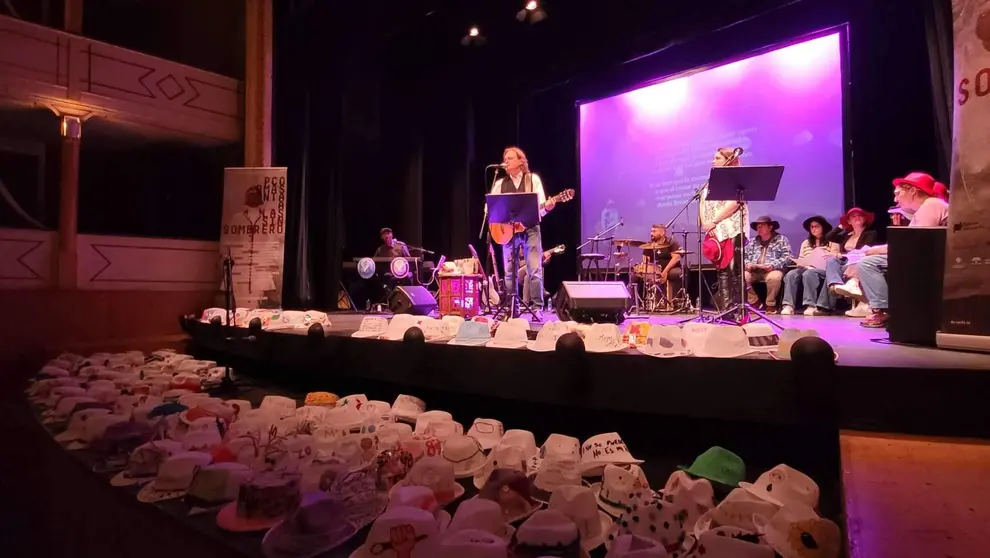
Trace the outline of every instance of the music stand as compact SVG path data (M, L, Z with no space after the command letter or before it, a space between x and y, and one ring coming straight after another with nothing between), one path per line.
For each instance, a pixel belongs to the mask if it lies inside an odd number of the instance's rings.
M540 221L538 196L534 191L524 193L496 194L486 194L486 200L489 210L489 224L497 224L522 225L524 232L513 234L511 241L502 247L503 250L510 250L510 263L513 273L513 283L511 291L506 284L506 298L499 307L494 316L496 320L504 311L505 320L520 317L520 305L538 321L542 321L529 303L520 299L519 294L519 277L518 248L523 242L522 235L529 229L538 225Z
M751 201L775 201L777 190L785 167L778 165L771 166L749 166L715 167L711 170L707 200L713 201L736 201L741 204ZM729 316L737 312L741 312L741 319L736 322L739 326L748 321L750 311L779 329L784 329L765 314L746 302L745 261L744 244L739 247L740 255L740 300L715 316L715 320L725 320L725 316ZM736 211L743 232L750 225L744 221L745 211Z

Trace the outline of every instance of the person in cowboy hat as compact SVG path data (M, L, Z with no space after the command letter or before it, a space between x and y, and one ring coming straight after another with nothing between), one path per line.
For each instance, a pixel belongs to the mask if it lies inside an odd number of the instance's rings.
M946 226L948 219L948 189L942 184L926 173L913 172L904 177L893 180L895 203L907 211L915 211L909 227L935 227ZM858 273L863 292L872 310L872 315L860 324L869 328L884 328L888 320L888 287L885 274L887 266L887 245L873 246L866 251L867 256L861 260L858 266ZM836 291L841 293L837 287Z
M747 294L748 302L753 305L759 304L759 298L752 287L755 282L765 282L767 287L766 308L768 313L777 313L777 302L783 280L783 271L790 263L792 252L789 240L778 232L780 224L768 216L762 216L750 224L751 228L757 232L757 236L750 240L745 247L745 279L748 290Z
M811 316L830 312L833 306L833 301L828 289L823 288L826 270L822 269L803 267L797 267L787 272L784 278L784 292L781 313L785 315L793 315L799 293L803 290L804 315ZM810 236L802 242L799 252L799 258L807 258L815 249L830 250L829 242L825 240L826 235L832 230L832 226L823 216L817 215L804 220L803 226Z
M847 314L858 317L865 317L869 312L856 275L856 267L848 264L843 255L851 251L874 245L877 241L877 233L870 228L875 220L875 214L858 207L852 207L840 220L839 226L826 235L826 239L834 248L832 252L834 257L826 260L826 284L829 294L834 297L838 295L850 297L855 301L855 307Z

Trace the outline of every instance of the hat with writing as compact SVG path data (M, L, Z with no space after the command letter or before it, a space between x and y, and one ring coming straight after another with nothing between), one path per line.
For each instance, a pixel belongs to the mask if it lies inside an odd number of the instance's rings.
M581 447L581 468L583 476L600 476L607 464L641 464L644 460L637 459L632 456L623 440L618 433L612 432L593 436L585 441Z
M487 323L472 321L467 321L460 325L454 339L448 342L452 345L479 346L485 345L491 340L490 329Z
M627 347L622 341L622 336L619 327L615 324L597 324L592 324L585 335L585 347L587 352L602 353L621 351Z
M386 331L388 327L388 319L382 316L366 316L362 318L358 331L352 333L350 337L357 338L377 338L383 335Z

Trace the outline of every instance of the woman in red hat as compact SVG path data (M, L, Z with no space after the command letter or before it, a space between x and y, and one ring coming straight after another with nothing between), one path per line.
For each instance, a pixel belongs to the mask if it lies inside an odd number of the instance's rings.
M895 203L906 210L915 213L908 227L933 227L946 226L948 219L948 189L942 184L926 173L912 172L903 178L893 179ZM864 293L872 309L872 315L860 324L865 327L872 328L884 328L888 320L888 287L884 273L887 267L887 245L871 247L858 265L858 275Z
M837 256L826 261L826 287L829 293L853 298L859 300L862 296L862 292L859 287L858 281L854 276L855 268L847 264L845 259L841 255L853 250L857 250L874 245L877 241L877 233L870 228L875 220L875 214L857 207L848 210L846 214L840 218L840 226L829 232L825 239L834 247L833 255ZM862 312L861 317L866 314Z

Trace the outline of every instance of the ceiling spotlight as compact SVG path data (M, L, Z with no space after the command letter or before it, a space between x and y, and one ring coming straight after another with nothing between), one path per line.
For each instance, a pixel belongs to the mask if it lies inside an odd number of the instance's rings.
M463 46L482 46L488 41L480 33L480 29L476 26L469 27L469 29L467 34L460 41Z
M538 23L547 17L547 13L536 0L529 0L525 5L523 9L519 10L516 15L516 19L521 22L525 22L527 21L532 24Z

